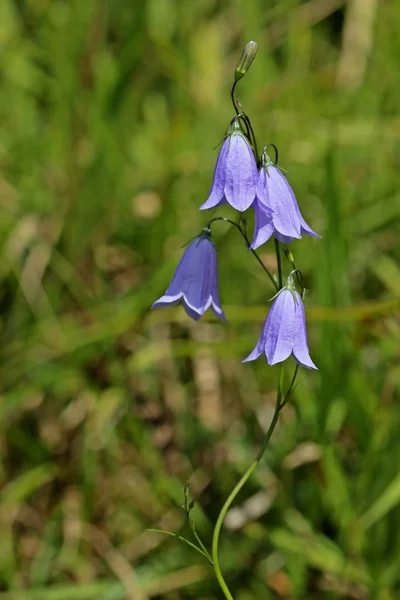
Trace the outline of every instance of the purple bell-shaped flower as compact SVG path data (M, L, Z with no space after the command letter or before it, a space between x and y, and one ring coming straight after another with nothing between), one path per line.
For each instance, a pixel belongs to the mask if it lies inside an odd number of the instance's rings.
M257 197L262 205L268 208L272 209L273 236L280 241L287 244L294 239L299 239L305 234L313 237L320 238L318 234L311 229L302 216L293 191L286 178L277 166L271 161L265 150L262 157L263 165L260 169L257 193ZM257 229L257 223L252 245L257 243L257 238L262 239L270 237L271 226L270 222L266 222ZM256 249L257 245L252 246ZM260 231L265 228L264 232Z
M311 369L317 369L309 354L304 307L300 294L295 290L292 278L290 276L287 283L275 298L269 311L263 327L261 335L255 348L242 362L254 361L264 353L268 364L272 365L284 361L292 354L299 365Z
M209 196L205 203L200 207L201 210L213 208L227 202L238 211L243 212L249 208L255 200L258 181L258 174L256 162L253 151L240 126L239 119L235 120L229 128L228 133L219 154L214 172L213 180Z
M225 315L220 305L218 290L218 275L216 251L210 237L209 230L205 229L202 234L193 241L186 249L178 265L170 285L164 295L153 303L152 308L172 306L182 303L188 315L195 320L199 319L210 306L216 317L226 321Z

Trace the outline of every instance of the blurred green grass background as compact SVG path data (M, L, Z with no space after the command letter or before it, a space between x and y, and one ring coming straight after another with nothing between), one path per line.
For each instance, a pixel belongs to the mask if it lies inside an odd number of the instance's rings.
M290 247L306 278L310 347L319 373L304 373L264 459L228 515L222 538L222 566L235 599L400 599L400 353L399 180L400 158L400 3L375 0L196 0L0 0L0 229L1 233L0 492L0 600L208 600L222 598L209 566L178 541L144 531L146 527L161 527L188 534L181 505L184 483L190 476L198 531L208 542L222 502L256 453L272 414L278 372L261 361L251 365L239 363L255 344L273 290L235 231L219 223L214 229L219 258L221 300L229 319L226 326L207 316L195 325L179 308L149 313L149 305L165 290L184 245L205 225L210 215L196 210L207 197L218 145L232 116L229 93L233 70L245 42L254 38L261 46L255 63L237 91L261 144L275 142L307 222L324 236L321 241L304 238ZM272 243L262 248L262 259L275 269Z

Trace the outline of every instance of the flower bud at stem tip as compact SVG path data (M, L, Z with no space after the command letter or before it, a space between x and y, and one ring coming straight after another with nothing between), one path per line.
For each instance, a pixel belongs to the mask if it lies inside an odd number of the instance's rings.
M243 50L240 58L237 64L235 71L235 83L241 79L246 73L249 69L257 53L258 48L258 44L254 41L249 41L245 46Z

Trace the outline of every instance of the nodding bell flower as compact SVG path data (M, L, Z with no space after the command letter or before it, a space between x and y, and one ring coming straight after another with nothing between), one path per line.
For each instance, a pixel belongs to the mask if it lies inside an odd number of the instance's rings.
M269 207L273 212L272 220L274 229L273 232L274 237L283 243L289 244L294 238L299 239L305 234L313 237L320 238L318 234L311 229L302 216L300 211L293 191L285 176L264 151L262 157L262 166L259 172L259 179L257 191L257 197L263 205ZM266 237L270 230L270 224L263 225L267 228L265 233L258 232L258 236Z
M256 194L258 179L258 174L256 162L253 151L240 126L239 121L237 118L228 129L227 136L219 153L215 169L210 194L207 200L200 208L201 210L213 208L227 202L238 211L243 212L253 204Z
M255 348L242 362L255 360L265 353L267 363L271 365L284 361L292 354L299 365L311 369L317 369L310 356L308 347L305 314L302 298L295 288L292 277L289 277L286 286L280 290L274 300L266 318L261 335Z
M178 265L170 285L163 296L153 303L152 308L172 306L182 302L187 314L197 322L207 309L211 308L216 317L226 321L225 315L220 305L218 290L218 278L216 250L210 238L210 230L206 228L186 249Z

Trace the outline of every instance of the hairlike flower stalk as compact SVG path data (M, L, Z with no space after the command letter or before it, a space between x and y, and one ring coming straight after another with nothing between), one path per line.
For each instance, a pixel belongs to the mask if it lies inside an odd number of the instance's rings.
M231 220L225 217L215 217L207 224L209 229L214 221L221 221L228 222L238 230L244 239L247 247L255 257L260 265L266 273L277 292L280 288L276 280L276 279L265 265L259 256L257 252L253 249L246 232L246 230L242 223L238 223Z

